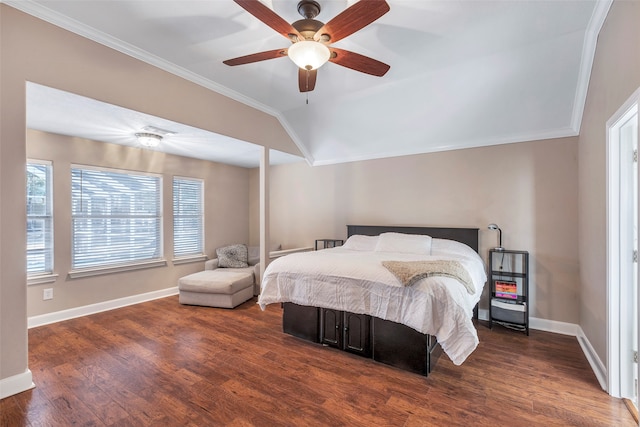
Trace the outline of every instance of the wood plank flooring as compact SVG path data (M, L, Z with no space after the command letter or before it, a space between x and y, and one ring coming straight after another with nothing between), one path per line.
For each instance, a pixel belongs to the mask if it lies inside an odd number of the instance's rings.
M262 313L253 300L231 310L179 305L177 297L170 297L29 330L29 364L37 388L0 401L0 426L219 426L342 426L636 426L623 401L609 397L600 387L575 338L537 331L528 336L496 326L493 330L478 324L480 345L462 366L454 366L444 354L428 379L336 350L299 340L281 333L281 308L274 304Z

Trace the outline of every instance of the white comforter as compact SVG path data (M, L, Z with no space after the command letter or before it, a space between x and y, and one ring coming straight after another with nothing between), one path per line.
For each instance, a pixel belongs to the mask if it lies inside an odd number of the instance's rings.
M276 259L266 269L258 302L263 310L267 304L279 302L291 302L301 305L322 307L369 315L403 324L423 333L435 335L443 350L456 365L460 365L476 347L478 343L477 333L472 321L473 308L479 300L486 278L483 261L473 250L456 242L433 238L431 256L406 253L351 250L340 247L313 252L297 253ZM407 288L389 271L382 265L382 261L408 261L450 259L459 261L466 267L474 283L475 292L471 295L463 284L452 278L444 277L432 277L420 280Z

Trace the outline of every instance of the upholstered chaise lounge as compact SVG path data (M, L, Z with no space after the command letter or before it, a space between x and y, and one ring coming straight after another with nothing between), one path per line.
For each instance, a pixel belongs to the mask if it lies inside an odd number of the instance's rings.
M183 304L225 308L233 308L252 298L253 296L253 279L250 273L215 270L205 270L205 271L194 273L179 279L179 302Z
M182 277L178 280L179 296L179 303L184 304L228 308L233 308L252 298L256 292L259 292L260 271L259 258L259 250L239 244L216 249L217 258L212 259L205 262L205 270Z
M181 304L228 308L233 308L252 298L260 293L260 285L261 279L259 257L259 247L248 247L244 245L232 245L215 250L218 257L205 262L205 270L182 277L178 280L179 300ZM314 248L307 247L283 250L279 246L270 252L270 259L296 252L312 250Z

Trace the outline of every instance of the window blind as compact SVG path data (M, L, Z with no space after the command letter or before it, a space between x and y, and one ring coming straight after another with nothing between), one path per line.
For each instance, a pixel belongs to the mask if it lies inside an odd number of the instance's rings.
M27 163L26 178L27 241L26 260L27 275L53 273L53 220L52 197L52 166L50 162L37 162L31 161Z
M161 178L157 176L118 172L119 171L73 167L72 172L72 269L132 264L137 262L162 259L161 211Z
M174 177L173 182L173 209L174 257L183 257L193 255L204 255L204 233L203 218L204 214L203 201L203 181L195 179Z

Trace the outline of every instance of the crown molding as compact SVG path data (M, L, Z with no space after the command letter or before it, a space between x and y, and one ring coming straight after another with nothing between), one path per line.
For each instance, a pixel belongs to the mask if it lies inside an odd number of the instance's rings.
M597 46L598 35L605 21L613 1L614 0L597 0L591 17L585 33L581 58L581 62L576 89L573 107L573 113L571 121L571 126L578 134L580 131L591 74Z
M279 114L275 110L246 96L188 70L126 42L100 31L81 22L59 13L31 0L0 0L2 2L21 11L66 30L98 43L163 70L192 82L273 116Z
M229 88L150 53L131 44L118 39L76 20L48 8L43 5L32 0L0 0L0 2L44 21L110 48L151 65L248 106L275 117L301 152L307 158L307 162L312 162L312 158L307 156L308 150L302 143L280 112L266 105Z
M490 138L462 141L457 141L454 143L448 143L436 144L428 148L421 150L413 150L403 149L364 155L330 159L324 159L315 161L311 166L320 166L359 161L373 160L396 157L416 155L458 150L510 144L514 143L529 142L578 136L578 133L573 129L569 127L535 133L526 133L518 135L507 136L500 138Z

